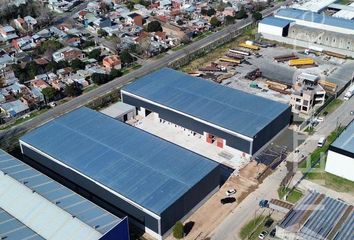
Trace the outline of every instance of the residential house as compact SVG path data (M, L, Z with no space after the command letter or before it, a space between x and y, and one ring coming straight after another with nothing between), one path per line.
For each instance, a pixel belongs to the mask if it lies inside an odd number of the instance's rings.
M105 67L107 71L111 71L113 69L121 69L121 61L118 55L110 55L112 56L107 56L103 59L102 63L104 67Z
M16 28L21 31L22 29L22 31L26 29L27 25L26 27L26 23L24 19L20 17L18 18L13 21L15 25Z
M41 91L46 88L50 87L50 85L43 80L41 79L37 79L39 80L33 80L31 81L31 85L32 87L40 90Z
M100 18L96 20L91 24L91 26L93 29L93 30L97 32L97 31L106 27L111 27L112 23L110 19L108 18Z
M37 24L37 20L31 16L28 16L24 17L24 20L27 26L28 30L33 30L34 28Z
M28 112L29 112L29 108L26 104L19 100L14 100L16 101L8 102L0 104L0 112L4 114L8 118L12 118L17 117L23 115Z
M37 46L33 41L32 37L28 36L25 36L25 37L14 39L13 39L11 43L14 48L18 50L24 50L22 51L30 50L36 47Z
M12 26L9 25L3 26L0 25L0 35L2 36L3 40L8 41L13 39L18 38L18 34L17 36L16 31Z
M0 78L2 81L2 85L4 86L8 86L13 84L18 81L18 80L15 75L11 67L9 66L5 66L1 68L0 69Z
M68 45L72 47L76 47L80 46L81 42L81 39L78 37L72 37L67 39L65 40L67 41L65 41Z
M229 16L234 17L236 13L235 9L232 7L225 7L224 12L223 10L223 15L225 16Z
M72 74L74 70L71 67L67 67L62 69L57 70L57 74L59 79L64 79L71 75L71 72Z
M73 74L71 75L65 80L64 81L69 84L71 84L75 82L81 85L83 88L88 86L89 84L89 82L82 76L78 74Z
M3 65L5 65L13 62L15 60L5 51L0 49L0 66Z
M71 61L75 59L79 59L82 60L85 58L85 54L79 49L74 47L67 46L69 47L65 47L53 53L52 56L54 61L58 62L63 60L67 61Z

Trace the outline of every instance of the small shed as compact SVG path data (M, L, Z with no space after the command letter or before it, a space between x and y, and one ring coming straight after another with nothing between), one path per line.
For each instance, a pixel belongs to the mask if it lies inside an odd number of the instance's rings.
M117 102L102 110L100 112L108 116L121 121L124 122L125 122L132 119L136 116L136 107L122 102Z

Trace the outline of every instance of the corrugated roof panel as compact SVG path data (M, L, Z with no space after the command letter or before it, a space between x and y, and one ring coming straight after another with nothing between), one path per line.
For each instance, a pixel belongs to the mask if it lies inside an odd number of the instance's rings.
M327 25L354 30L354 21L346 19L339 18L328 16L324 14L314 13L314 12L297 9L289 8L281 8L275 15L275 17L282 17L288 19L300 20L317 23L320 24Z
M15 240L24 239L30 239L31 233L35 231L42 236L38 237L35 234L33 239L40 239L45 236L59 237L63 235L69 235L73 238L78 237L87 236L87 239L96 239L107 232L107 225L115 226L122 220L111 214L46 176L5 152L0 149L0 172L6 173L6 175L2 174L0 180L2 188L0 190L0 208L6 209L6 213L0 211L0 236ZM17 204L12 204L14 198L18 199ZM16 218L12 217L9 212L11 212ZM8 214L13 218L9 220ZM76 209L72 206L80 206ZM13 232L5 229L13 229ZM5 216L9 221L4 220ZM76 215L76 219L71 217ZM15 218L21 219L21 222ZM27 204L23 204L25 200ZM28 226L23 225L28 223Z
M347 127L336 140L332 144L332 146L342 149L346 151L354 154L354 121L352 121Z
M288 105L280 103L234 89L223 86L167 68L165 68L149 74L123 88L124 92L125 91L176 110L222 127L249 137L253 137L262 129L274 120L278 116L289 108Z
M271 25L284 28L285 27L294 21L289 20L281 19L283 18L278 18L271 16L269 17L267 17L261 20L260 23L264 24Z
M86 108L81 108L56 119L33 131L21 138L22 141L46 153L65 164L133 201L143 207L157 214L162 212L205 176L219 166L217 163L145 132L115 120L105 115Z
M354 229L354 212L351 213L351 214L343 224L341 228L338 232L338 233L334 238L333 240L344 240L353 239Z
M323 239L328 235L330 231L334 226L335 223L343 213L347 205L340 201L327 197L317 206L317 207L313 213L312 213L307 221L304 225L300 230L302 236L306 237L310 237L314 238Z
M45 240L42 237L32 230L15 218L7 212L4 209L0 208L0 238L3 239L12 240L31 239Z

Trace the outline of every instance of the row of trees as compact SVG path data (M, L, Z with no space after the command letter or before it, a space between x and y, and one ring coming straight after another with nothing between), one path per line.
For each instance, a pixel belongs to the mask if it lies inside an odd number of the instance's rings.
M74 97L78 96L82 94L82 86L75 82L73 83L65 86L64 90L60 91L52 87L48 87L42 90L42 94L43 94L47 103L52 101L63 97L63 95L65 96ZM92 82L98 85L101 85L106 83L114 79L123 75L121 71L119 70L114 69L109 73L111 74L106 74L96 73L92 74L91 79Z

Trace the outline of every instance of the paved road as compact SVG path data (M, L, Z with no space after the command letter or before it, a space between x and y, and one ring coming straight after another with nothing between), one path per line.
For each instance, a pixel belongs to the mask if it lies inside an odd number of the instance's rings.
M71 111L80 107L95 99L108 93L115 89L119 88L132 81L156 70L167 66L175 60L185 56L198 49L200 49L208 45L209 43L228 35L232 31L236 29L242 29L252 23L252 18L247 18L225 28L211 35L196 42L194 42L180 50L174 52L154 61L149 61L149 64L144 65L140 68L119 78L114 79L114 80L78 97L75 98L68 102L62 104L30 120L6 130L0 131L0 143L4 142L8 139L19 135L31 129L39 126L67 112ZM267 9L263 11L263 17L271 14L282 5L286 4L288 2L282 2L272 8ZM70 14L64 17L70 16L70 15Z
M245 224L255 217L256 209L257 211L257 217L260 212L258 204L261 199L278 198L277 189L280 185L281 181L285 176L287 171L284 161L272 175L271 175L253 192L240 203L234 210L214 231L211 235L211 238L217 240L232 240L239 239L238 233ZM346 101L337 109L333 113L326 117L325 121L319 124L316 128L316 133L305 141L299 148L300 151L298 155L293 153L288 156L287 161L291 161L298 162L302 157L302 153L306 156L314 150L317 146L318 139L322 136L327 136L340 124L344 126L348 124L354 117L349 112L354 110L354 97L348 101ZM297 174L299 180L303 176Z

